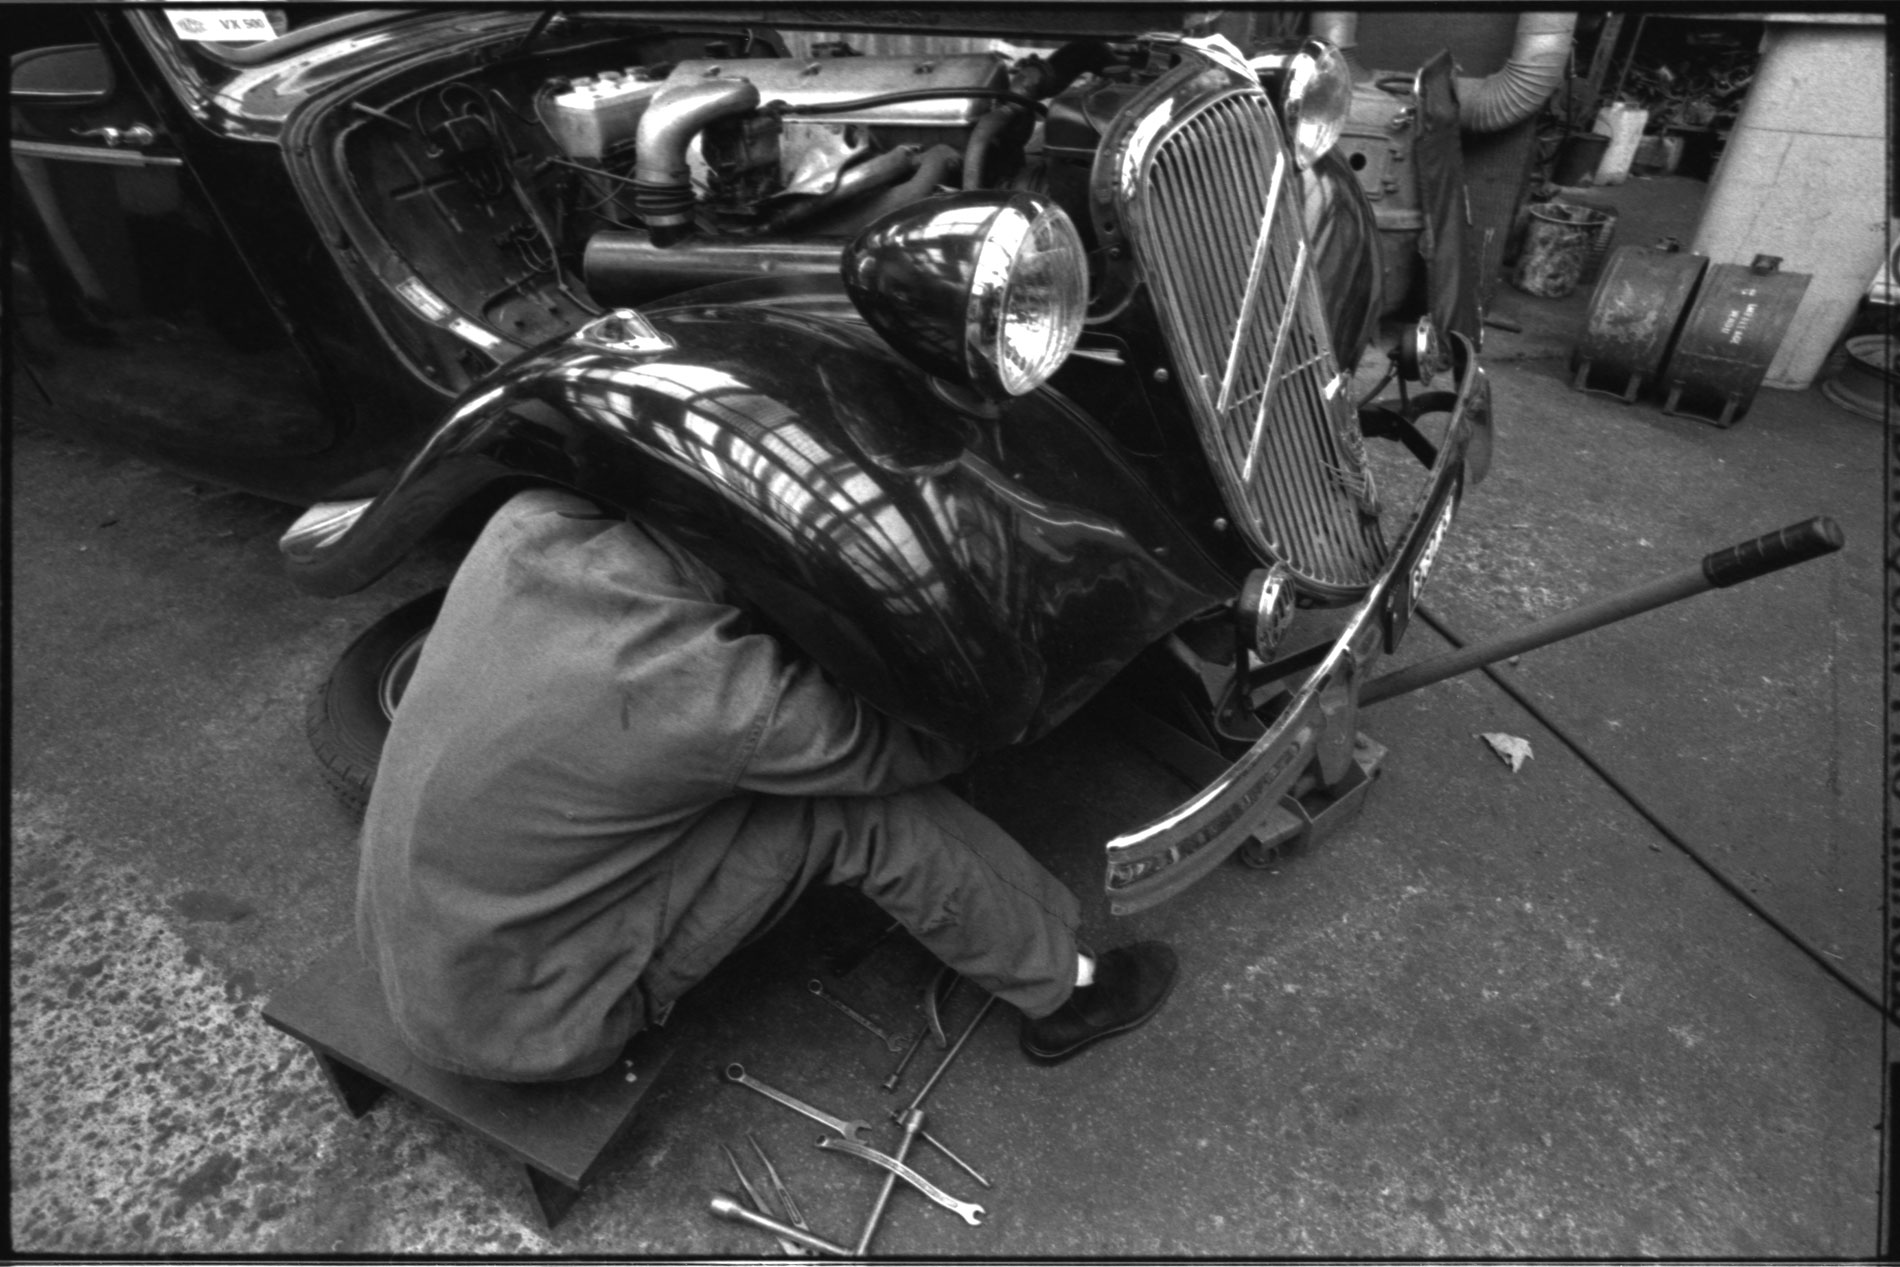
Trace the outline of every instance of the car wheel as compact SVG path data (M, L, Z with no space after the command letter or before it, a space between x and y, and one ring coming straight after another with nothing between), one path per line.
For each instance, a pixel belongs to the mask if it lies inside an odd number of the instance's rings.
M342 653L324 685L313 696L306 712L306 733L330 788L350 811L360 816L365 810L393 715L442 603L444 591L436 589L388 613L359 635Z

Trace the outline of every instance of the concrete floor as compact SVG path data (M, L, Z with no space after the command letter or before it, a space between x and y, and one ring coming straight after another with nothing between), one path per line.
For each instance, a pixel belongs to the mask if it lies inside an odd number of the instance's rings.
M1085 713L1049 739L979 766L974 795L1078 890L1096 944L1159 935L1180 949L1184 978L1157 1024L1052 1070L1025 1064L1006 1008L991 1017L930 1101L932 1127L997 1182L984 1192L936 1157L919 1168L989 1212L975 1229L905 1190L895 1200L877 1248L907 1256L1864 1257L1876 1252L1884 1032L1879 1018L1709 879L1488 680L1475 674L1369 709L1361 727L1391 753L1353 829L1266 872L1231 866L1175 902L1128 920L1109 917L1099 894L1099 841L1177 801L1186 789ZM829 944L878 924L855 897L822 899L717 975L680 1010L674 1061L590 1192L554 1232L542 1229L518 1170L499 1153L399 1101L354 1121L339 1109L304 1050L258 1020L259 1005L350 928L354 825L325 791L300 730L305 699L356 628L447 574L433 555L362 596L321 602L290 587L274 552L286 508L210 489L26 426L13 433L11 1239L16 1252L91 1255L416 1253L761 1256L772 1242L707 1215L708 1194L733 1187L716 1144L759 1135L820 1232L850 1242L880 1174L810 1147L818 1127L714 1076L729 1060L836 1112L882 1120L888 1054L801 988ZM1881 428L1809 393L1765 393L1733 431L1567 390L1563 305L1511 296L1527 332L1491 336L1500 439L1495 474L1466 502L1426 602L1463 635L1484 636L1692 563L1707 551L1822 512L1846 529L1843 554L1531 654L1507 672L1712 861L1869 989L1881 985ZM902 1027L927 964L893 941L837 986L865 1010ZM1535 756L1513 774L1475 736L1500 731L1529 739ZM1416 624L1401 660L1443 649Z

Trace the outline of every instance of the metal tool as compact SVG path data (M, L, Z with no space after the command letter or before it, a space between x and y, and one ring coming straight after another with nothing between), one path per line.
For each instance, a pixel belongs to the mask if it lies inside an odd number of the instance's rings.
M809 1226L800 1208L783 1182L776 1168L756 1137L748 1130L746 1138L766 1171L768 1179L790 1224L809 1231Z
M964 1171L984 1188L991 1188L995 1185L955 1153L935 1135L928 1131L920 1131L920 1137L950 1161ZM902 1121L901 1115L894 1115L894 1120Z
M947 1048L949 1042L942 1023L942 1011L962 981L962 977L947 967L940 971L925 996L924 1007L927 1024L941 1051Z
M828 1255L845 1258L854 1256L851 1250L808 1231L788 1225L772 1217L749 1210L725 1193L719 1193L712 1197L709 1208L714 1215L732 1221L741 1222L771 1233L783 1239L789 1239Z
M891 1110L890 1117L901 1124L907 1122L910 1114L917 1111L993 1006L996 1000L992 994L984 1003L940 1062L937 1068L904 1111ZM994 1186L989 1181L940 1140L922 1128L920 1123L919 1132L924 1140L986 1188Z
M932 1075L920 1089L902 1115L893 1112L892 1116L900 1121L912 1111L917 1110L943 1075L996 1002L995 995L989 995L954 1044L947 1052Z
M735 1062L725 1067L724 1076L730 1081L745 1086L832 1129L842 1136L855 1142L863 1142L857 1137L870 1129L871 1123L861 1120L846 1120L824 1112L788 1094L750 1077L741 1064Z
M854 1257L865 1256L894 1191L897 1179L896 1172L886 1175L875 1203L864 1224L853 1252ZM899 1143L896 1158L900 1163L907 1158L917 1136L922 1132L924 1116L921 1110L913 1109L904 1116L903 1123L904 1131ZM825 1138L820 1139L821 1148L827 1142Z
M827 1003L860 1026L878 1037L892 1053L902 1051L904 1042L827 990L819 979L813 978L807 983L809 992Z
M904 1163L868 1146L827 1136L820 1139L819 1147L830 1150L846 1152L885 1168L894 1176L904 1180L935 1202L956 1213L972 1226L979 1226L986 1209L980 1205L962 1201L949 1195Z
M722 1142L719 1146L725 1155L737 1180L758 1213L769 1216L772 1212L758 1189L744 1171L732 1150ZM779 1237L779 1244L786 1254L796 1257L810 1257L810 1250L799 1242L785 1237Z
M925 990L923 1005L927 1023L912 1038L898 1064L881 1085L887 1093L895 1090L908 1066L919 1050L926 1035L935 1032L941 1047L947 1044L941 1024L941 1010L963 979L946 965L937 972Z

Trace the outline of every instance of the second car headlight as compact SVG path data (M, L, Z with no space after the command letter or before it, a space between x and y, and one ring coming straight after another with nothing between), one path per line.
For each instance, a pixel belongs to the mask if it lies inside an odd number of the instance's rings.
M1309 167L1333 147L1343 131L1351 107L1353 84L1350 66L1341 51L1326 41L1307 38L1295 48L1254 57L1250 63L1269 90L1277 93L1283 119L1301 168Z
M899 352L928 373L994 397L1023 395L1045 383L1065 361L1078 339L1087 305L1087 267L1079 236L1066 214L1053 202L1034 194L973 191L932 198L899 210L867 226L846 249L841 267L846 286L863 317Z

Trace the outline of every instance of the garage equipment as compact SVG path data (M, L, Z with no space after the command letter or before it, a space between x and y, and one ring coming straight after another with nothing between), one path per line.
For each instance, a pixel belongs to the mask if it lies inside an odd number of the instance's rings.
M997 1001L992 994L987 998L940 1062L937 1068L901 1114L893 1110L892 1117L903 1125L905 1133L895 1159L901 1163L906 1159L915 1137L921 1135L962 1168L976 1177L988 1188L989 1182L924 1132L921 1105ZM855 1256L861 1257L866 1253L894 1189L898 1174L894 1171L887 1176L855 1248Z
M1694 417L1726 429L1745 415L1791 323L1812 276L1779 271L1781 257L1757 255L1750 265L1718 264L1709 266L1662 376L1667 395L1664 414Z
M1592 601L1540 623L1368 681L1358 692L1357 705L1363 707L1712 589L1728 587L1839 550L1845 539L1832 518L1818 517L1709 554L1698 564L1627 591ZM1271 866L1289 851L1314 845L1351 823L1361 809L1386 750L1362 734L1356 734L1341 776L1326 786L1294 785L1259 832L1235 853L1241 863L1258 868ZM1120 692L1104 692L1095 705L1113 730L1192 782L1208 783L1225 772L1229 759L1210 737L1190 735ZM1265 681L1275 680L1308 654L1298 651L1261 669Z
M709 1207L715 1216L732 1221L745 1223L781 1238L788 1239L835 1257L846 1258L854 1256L848 1248L804 1230L746 1208L728 1195L723 1193L712 1196Z
M1717 588L1725 588L1840 550L1845 538L1835 521L1824 515L1710 554L1696 565L1623 592L1590 602L1536 624L1372 680L1360 691L1360 705L1365 707L1485 665Z
M901 1052L904 1046L903 1041L857 1010L826 988L821 980L812 977L807 984L808 992L825 1002L858 1025L877 1037L893 1053Z
M645 1030L612 1067L591 1077L548 1083L508 1083L452 1074L421 1063L409 1050L390 1020L378 976L362 957L353 936L343 940L305 975L272 997L261 1013L269 1024L306 1044L347 1112L361 1118L390 1090L487 1140L519 1161L546 1225L552 1229L580 1197L612 1144L620 1138L672 1053L663 1030Z
M885 1168L894 1178L901 1178L936 1203L956 1213L972 1226L980 1225L985 1209L980 1205L962 1201L948 1194L901 1161L862 1144L826 1136L819 1139L818 1148L843 1152ZM921 1129L924 1116L919 1109L906 1114L904 1141L912 1141Z
M726 1067L724 1074L727 1080L749 1088L828 1127L840 1135L855 1141L870 1128L870 1122L862 1120L846 1120L822 1111L799 1099L750 1077L741 1064L735 1062Z
M731 1148L721 1142L720 1148L727 1160L735 1178L745 1193L754 1210L763 1215L771 1215L771 1209L760 1191L743 1169ZM779 1240L781 1248L788 1256L797 1257L809 1256L809 1249L798 1241L782 1236Z
M1593 290L1584 334L1572 358L1572 388L1619 397L1625 404L1633 402L1644 385L1659 380L1669 351L1708 262L1705 256L1658 248L1624 247L1612 253Z

